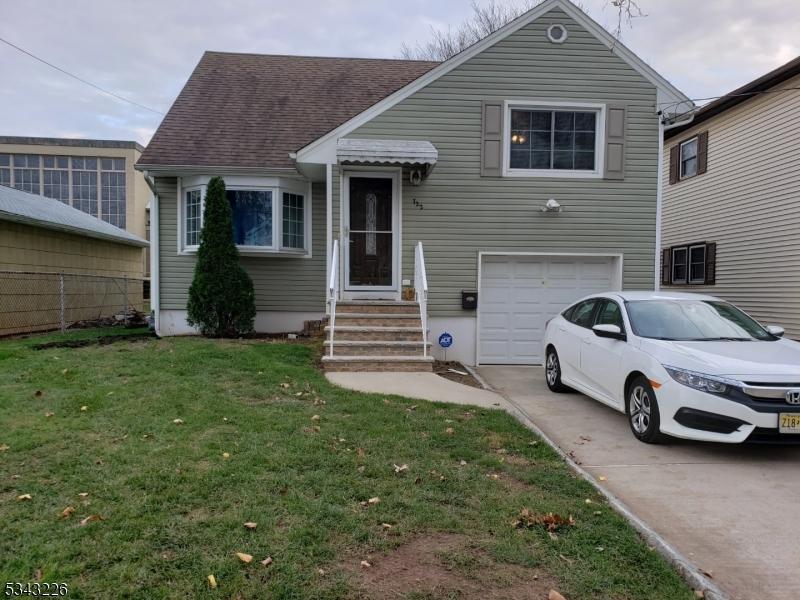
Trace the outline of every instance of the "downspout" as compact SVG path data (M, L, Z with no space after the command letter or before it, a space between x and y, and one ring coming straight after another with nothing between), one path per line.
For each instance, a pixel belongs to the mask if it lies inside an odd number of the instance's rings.
M658 119L659 134L658 139L658 166L657 189L656 225L655 244L654 271L654 290L659 292L661 283L661 250L663 197L664 161L664 136L665 132L671 129L688 125L694 120L694 113L691 114L688 119L679 122L666 125L664 115L659 111L657 115Z
M146 182L151 191L152 195L150 214L150 266L151 284L150 293L151 309L154 319L154 328L157 335L160 335L160 283L159 262L160 238L159 215L159 198L156 186L155 181L146 170L143 174Z

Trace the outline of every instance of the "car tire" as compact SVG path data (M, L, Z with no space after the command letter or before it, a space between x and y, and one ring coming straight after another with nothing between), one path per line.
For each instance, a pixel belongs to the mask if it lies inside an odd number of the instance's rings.
M627 389L625 407L629 425L635 437L644 443L655 444L663 442L665 437L660 430L660 414L656 395L648 379L643 376L639 376L631 382Z
M546 351L545 368L545 373L547 385L552 392L561 393L570 391L570 389L561 382L561 374L560 361L557 353L555 349L551 347Z

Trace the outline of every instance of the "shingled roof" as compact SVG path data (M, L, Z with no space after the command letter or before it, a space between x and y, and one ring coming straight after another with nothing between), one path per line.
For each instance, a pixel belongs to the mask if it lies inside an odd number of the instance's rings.
M153 167L192 166L284 168L293 166L288 155L311 142L427 72L440 63L402 60L286 56L206 52L156 132L137 164L141 168Z

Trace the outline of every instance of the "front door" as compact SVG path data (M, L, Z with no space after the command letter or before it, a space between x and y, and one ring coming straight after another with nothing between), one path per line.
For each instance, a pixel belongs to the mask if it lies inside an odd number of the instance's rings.
M353 291L375 292L396 290L396 234L398 217L394 190L396 181L393 176L364 174L354 174L347 177L348 202L345 208L345 232L346 254L345 258L347 267L346 289Z

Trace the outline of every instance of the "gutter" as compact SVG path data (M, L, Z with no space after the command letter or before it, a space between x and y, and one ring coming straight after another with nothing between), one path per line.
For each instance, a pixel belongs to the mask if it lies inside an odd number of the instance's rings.
M150 294L151 313L153 314L155 334L160 336L160 274L159 270L160 236L159 209L159 198L155 181L148 171L143 171L144 179L151 191L152 195L150 206L150 279L151 283Z

